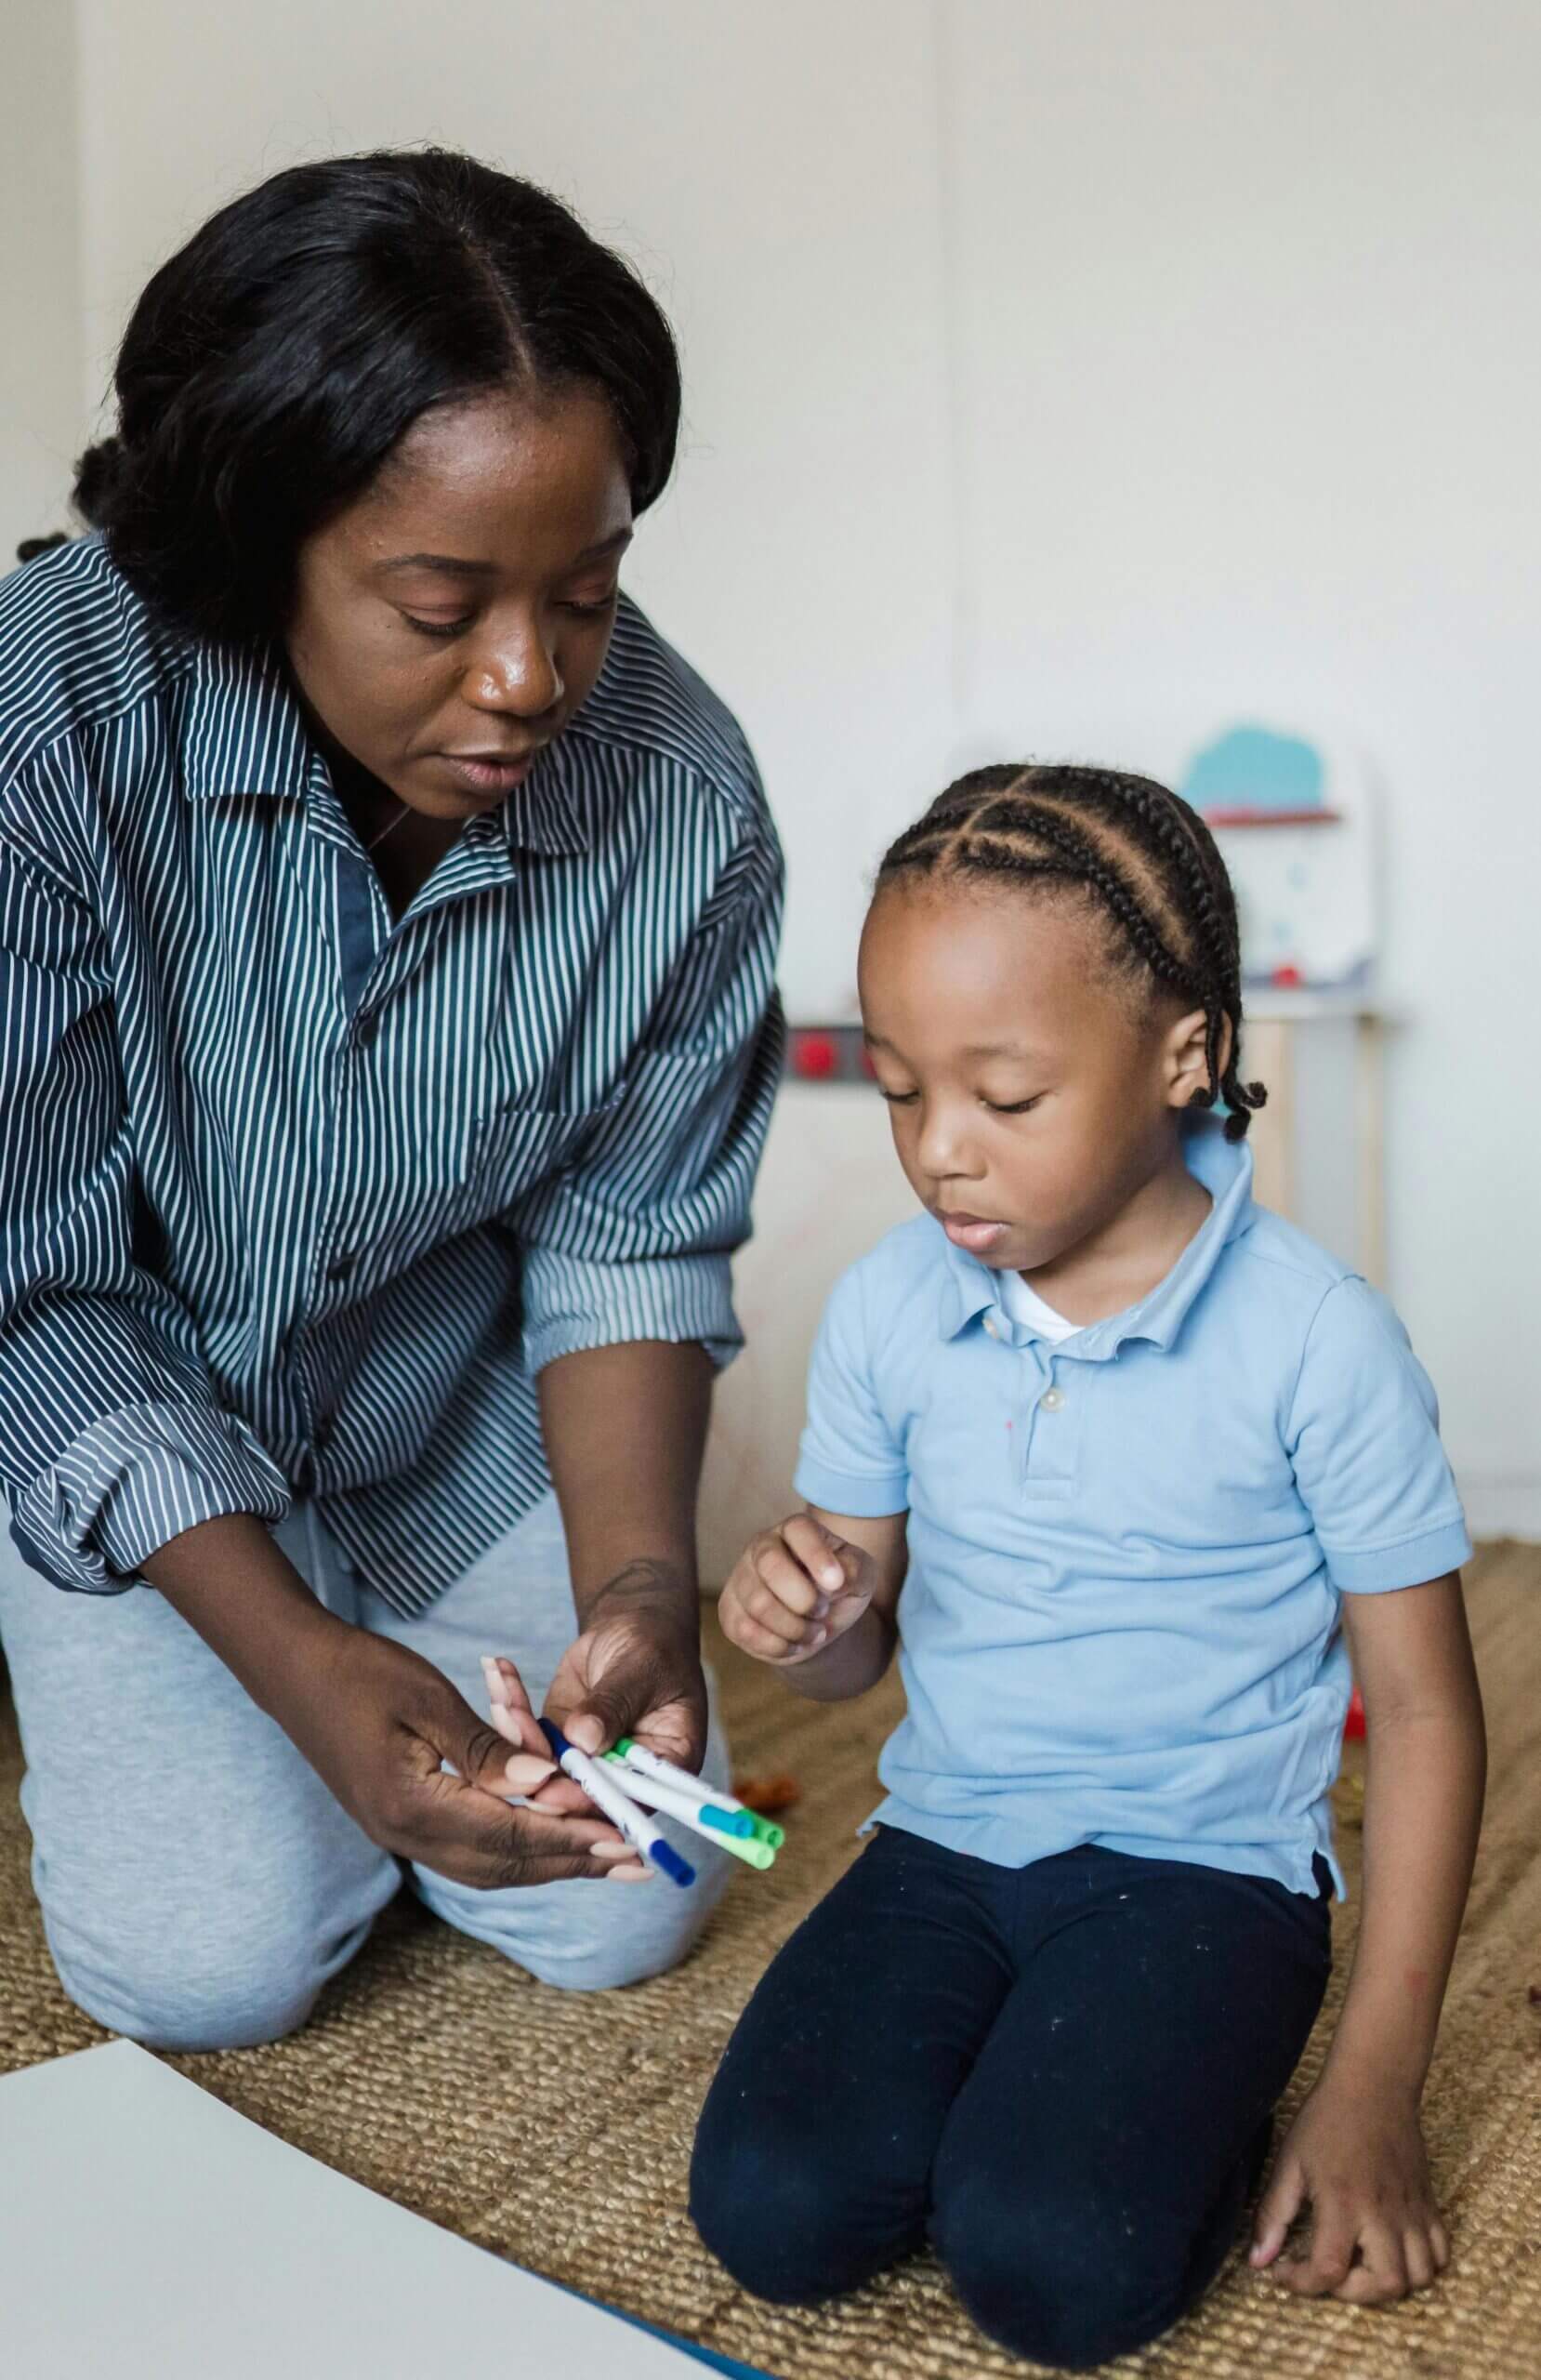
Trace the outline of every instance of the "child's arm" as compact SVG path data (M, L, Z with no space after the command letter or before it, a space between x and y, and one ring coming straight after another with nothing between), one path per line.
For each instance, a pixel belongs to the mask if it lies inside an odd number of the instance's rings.
M729 1639L755 1657L784 1671L796 1690L810 1699L834 1700L858 1696L877 1683L889 1666L897 1636L896 1610L907 1560L905 1513L868 1519L839 1515L811 1506L753 1540L736 1566L719 1599L719 1618Z
M1417 2112L1470 1879L1486 1774L1483 1719L1457 1575L1399 1591L1344 1596L1345 1625L1366 1713L1368 1749L1363 1919L1348 1994L1323 2072L1284 2143L1256 2219L1252 2263L1272 2264L1303 2202L1312 2203L1313 2235L1309 2254L1280 2265L1281 2276L1295 2292L1364 2303L1386 2302L1428 2283L1448 2260L1448 2245L1430 2188Z

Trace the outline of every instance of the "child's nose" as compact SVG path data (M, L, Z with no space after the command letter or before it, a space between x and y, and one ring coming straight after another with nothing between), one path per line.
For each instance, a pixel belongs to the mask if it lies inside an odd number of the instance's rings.
M929 1112L923 1123L916 1152L923 1170L934 1181L973 1178L977 1171L967 1134L959 1119L938 1111Z

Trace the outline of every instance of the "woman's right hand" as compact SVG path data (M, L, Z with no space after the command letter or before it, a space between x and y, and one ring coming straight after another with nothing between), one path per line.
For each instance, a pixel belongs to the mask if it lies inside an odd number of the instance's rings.
M373 1841L392 1853L465 1885L494 1889L582 1878L640 1880L648 1871L608 1821L512 1805L507 1797L532 1794L556 1772L549 1750L525 1699L504 1714L521 1740L516 1752L431 1663L402 1646L324 1615L328 1633L303 1686L267 1705L337 1799Z
M412 1650L348 1623L323 1609L258 1520L236 1514L202 1523L164 1547L143 1566L143 1574L226 1664L254 1700L276 1721L364 1831L384 1849L463 1884L486 1890L609 1875L631 1882L648 1872L613 1827L599 1818L512 1806L507 1797L533 1792L554 1772L548 1748L525 1699L514 1721L518 1751L471 1708L441 1673Z
M868 1553L834 1534L810 1514L802 1512L756 1538L740 1559L722 1592L718 1606L719 1620L729 1640L755 1658L783 1668L800 1663L822 1652L856 1624L870 1606L877 1582L876 1566Z

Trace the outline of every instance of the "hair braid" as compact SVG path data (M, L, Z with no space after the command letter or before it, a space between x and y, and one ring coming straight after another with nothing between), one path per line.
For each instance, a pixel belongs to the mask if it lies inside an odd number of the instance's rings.
M1194 1104L1225 1103L1227 1137L1240 1139L1267 1095L1262 1084L1239 1080L1242 993L1238 920L1231 886L1210 832L1189 804L1152 779L1093 767L992 764L959 777L890 847L879 867L878 886L896 876L998 876L1022 882L1055 879L1083 887L1110 920L1129 960L1167 990L1202 1005L1205 1013L1207 1085Z

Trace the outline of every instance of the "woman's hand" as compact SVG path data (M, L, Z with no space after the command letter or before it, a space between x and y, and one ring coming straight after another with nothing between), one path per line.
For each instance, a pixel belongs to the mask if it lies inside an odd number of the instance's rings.
M1333 2079L1328 2075L1309 2096L1285 2139L1256 2215L1250 2262L1256 2269L1272 2268L1284 2284L1301 2296L1333 2295L1348 2303L1388 2304L1429 2284L1449 2260L1449 2241L1432 2192L1415 2096L1396 2086ZM1311 2244L1297 2255L1282 2255L1288 2229L1309 2201L1312 2215Z
M273 1717L365 1832L383 1848L464 1884L488 1889L605 1875L636 1858L612 1827L599 1820L510 1806L509 1797L536 1792L554 1771L547 1748L520 1689L515 1749L477 1714L439 1671L412 1651L338 1620L318 1602L258 1520L235 1514L204 1523L171 1541L145 1564L144 1575L222 1659L261 1709Z
M876 1567L868 1552L836 1535L810 1514L798 1514L754 1540L732 1571L718 1605L720 1621L728 1639L757 1659L784 1668L808 1660L853 1628L871 1606L877 1583Z
M275 1717L364 1831L385 1849L466 1885L492 1889L578 1878L631 1877L642 1872L633 1852L606 1820L510 1805L510 1797L533 1795L556 1772L513 1664L503 1734L479 1717L438 1669L409 1649L322 1614L323 1625L306 1687L267 1700Z
M597 1755L628 1734L676 1765L697 1772L705 1753L707 1726L706 1690L700 1652L698 1608L693 1591L686 1597L669 1566L639 1560L629 1565L589 1605L584 1630L564 1655L545 1699L544 1712L579 1749ZM573 1781L558 1774L537 1792L533 1805L543 1811L586 1811L592 1806Z

